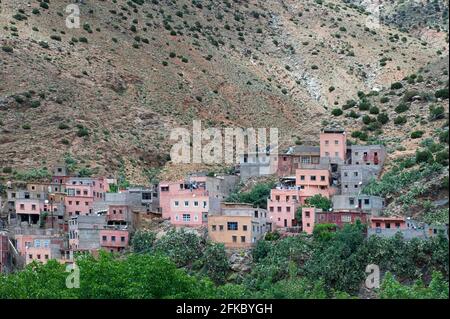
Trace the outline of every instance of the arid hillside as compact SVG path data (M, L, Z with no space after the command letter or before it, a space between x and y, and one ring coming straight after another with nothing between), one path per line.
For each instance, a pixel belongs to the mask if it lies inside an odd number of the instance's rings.
M419 33L392 23L375 26L370 23L370 14L361 7L338 0L273 0L269 1L207 0L164 0L102 1L86 0L79 3L81 27L72 29L66 27L66 6L74 1L48 0L0 0L0 166L3 179L19 172L23 177L31 168L39 173L56 162L63 160L93 173L112 173L120 170L132 183L145 183L155 168L163 167L169 158L170 142L168 133L176 126L191 127L193 119L201 119L204 126L278 127L283 143L315 141L322 126L334 120L356 131L363 118L330 115L334 108L347 108L349 100L357 99L358 92L363 92L380 108L394 108L401 96L390 92L391 84L402 80L409 87L427 87L430 94L448 85L448 29L422 25ZM401 140L415 129L411 124L431 135L434 128L442 125L441 120L424 123L419 120L428 116L430 99L408 100L408 124L400 127L393 124L371 130L379 137L394 135ZM368 93L375 90L392 95L391 103L381 103ZM408 140L402 152L415 152L416 143ZM407 80L413 73L416 77L422 74L423 82ZM437 103L443 104L448 114L448 101L440 99Z

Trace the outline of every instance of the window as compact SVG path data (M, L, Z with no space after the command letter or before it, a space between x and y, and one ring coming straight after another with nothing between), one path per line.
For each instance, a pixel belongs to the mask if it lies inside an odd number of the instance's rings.
M198 201L194 201L194 206L197 207L199 206L199 202Z
M339 144L339 141L337 140L334 141L336 146L337 145Z
M35 240L34 243L34 247L36 248L40 248L41 246L41 241L39 240Z
M212 231L216 231L217 228L216 225L212 225Z
M376 224L377 229L378 228L382 226L381 225L378 221Z
M39 253L37 256L38 261L39 260L41 259L41 255Z
M348 177L348 173L346 172L344 172L344 177Z
M243 231L247 231L247 225L243 225Z
M24 204L20 204L20 209L22 210L26 209L25 208Z
M305 175L301 175L300 178L300 180L304 181L305 179Z
M329 145L329 140L325 140L325 145Z
M314 176L310 176L310 180L312 181L316 181L316 176L312 175Z
M31 208L33 211L36 210L36 205L34 204L33 203Z
M278 195L276 196L275 197L276 201L279 201L280 200L280 196Z
M244 243L246 242L246 237L245 236L241 236L241 242Z
M272 206L270 207L269 208L270 212L273 212L274 211L274 207Z
M111 241L114 242L115 242L116 238L115 236L111 236Z
M190 222L191 218L190 214L183 214L182 216L183 222Z
M396 222L398 223L395 223L396 228L400 228L400 223Z
M348 189L348 185L346 183L344 186L345 189Z
M305 212L305 217L309 218L310 216L310 212L308 211Z
M49 255L47 254L46 253L44 257L47 261L49 259Z
M364 203L365 205L369 205L370 203L370 199L364 199Z
M238 223L236 222L228 222L227 225L227 230L238 230Z
M122 243L125 242L125 237L123 236L121 236L121 241Z
M281 207L279 205L277 208L277 212L281 212Z
M85 206L89 206L89 202L85 202Z
M349 204L351 205L355 205L355 199L353 198L349 198Z
M349 215L344 215L341 217L341 221L344 222L348 223L351 222L351 216Z
M83 190L83 195L87 196L88 195L88 191L87 190Z
M33 259L33 258L32 254L30 254L28 255L29 259Z
M224 226L223 225L219 225L219 230L222 231L224 230Z
M329 157L330 153L329 155L329 152L325 152L325 156L328 157Z
M358 156L359 153L357 152L353 153L356 155L354 156Z
M184 201L184 206L187 207L189 206L189 201Z
M256 209L254 212L254 217L257 218L258 218L258 212Z
M325 181L325 176L322 176L320 177L321 181Z
M287 212L290 212L291 207L289 206L287 206L286 209Z
M175 207L179 207L179 201L175 201L174 204Z
M78 201L76 201L76 205L79 205L81 203Z
M102 241L107 241L107 236L102 236Z
M235 243L237 242L237 236L232 236L232 242Z
M391 227L390 223L386 223L386 226L384 226L388 229L392 228Z

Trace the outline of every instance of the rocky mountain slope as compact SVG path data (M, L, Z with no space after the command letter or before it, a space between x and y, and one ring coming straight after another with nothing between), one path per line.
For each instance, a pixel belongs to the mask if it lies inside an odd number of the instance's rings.
M359 6L339 0L274 0L270 1L252 0L164 0L102 1L86 0L79 3L81 24L79 29L66 28L66 7L72 1L52 0L0 0L0 166L4 180L13 173L43 168L65 159L81 168L87 168L95 173L112 173L120 170L132 183L145 183L153 168L163 167L169 158L170 143L169 130L177 126L190 127L193 119L201 119L204 126L278 127L283 144L316 141L321 126L333 120L352 128L360 119L331 116L333 108L342 108L360 92L390 90L391 84L431 67L444 77L445 58L448 54L448 28L431 29L423 25L421 35L391 23L374 26L367 22L370 15ZM427 117L428 101L412 102L408 116ZM409 123L401 128L387 125L378 135L385 136L398 131L410 133ZM416 124L431 134L437 123L420 124ZM432 78L430 86L445 87L445 80ZM405 152L414 152L415 144L404 144Z

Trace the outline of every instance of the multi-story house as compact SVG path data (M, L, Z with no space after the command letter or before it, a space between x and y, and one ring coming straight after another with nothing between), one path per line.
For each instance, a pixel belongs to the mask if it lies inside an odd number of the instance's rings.
M43 200L35 199L15 199L15 210L18 222L20 223L24 222L29 225L33 225L38 224L41 214L43 210L44 202Z
M378 176L379 170L372 166L354 165L344 165L340 167L340 175L341 179L340 182L341 190L341 194L355 194L360 193L363 187L367 185L370 180Z
M337 189L333 185L330 170L326 169L302 169L296 169L296 186L300 187L301 197L301 201L303 204L305 199L319 194L325 197L329 198L337 192Z
M322 130L320 134L320 157L321 163L332 164L332 170L337 170L338 165L341 165L345 163L347 158L347 137L346 133L343 129L335 128L327 128Z
M88 215L93 213L93 202L103 200L105 195L109 188L109 186L103 178L70 178L66 183L66 191L67 195L65 198L65 205L68 216L81 215Z
M199 226L206 223L208 218L208 213L216 212L220 210L220 201L231 192L234 186L224 189L216 183L211 183L211 178L204 176L192 176L187 181L169 182L162 182L159 184L160 202L160 210L163 218L170 219L171 223L178 226L182 225L187 226ZM230 185L228 182L224 185Z
M303 165L314 165L320 163L320 147L312 146L301 145L299 146L294 146L289 148L287 152L283 154L279 154L277 158L277 175L281 177L291 176L295 176L295 171Z
M208 220L208 233L209 237L212 241L224 244L227 248L240 248L251 247L269 231L271 231L271 225L268 219L268 215L266 210L259 208L254 208L251 204L233 203L222 203L221 208L219 212L210 214Z
M299 186L289 186L285 184L280 183L276 188L271 190L270 196L267 202L267 207L269 215L269 219L272 224L273 228L280 227L290 227L297 226L296 213L297 209L301 204L301 194Z
M100 233L104 228L106 224L106 216L102 215L90 215L86 216L82 215L74 216L69 220L68 245L70 250L77 251L95 251L101 248L101 237Z
M351 165L361 165L370 166L374 168L375 170L380 171L383 167L386 155L386 151L384 145L351 145Z

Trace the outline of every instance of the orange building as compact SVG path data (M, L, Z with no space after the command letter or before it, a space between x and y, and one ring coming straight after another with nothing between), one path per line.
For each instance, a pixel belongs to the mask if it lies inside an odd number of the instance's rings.
M208 215L208 234L210 239L215 242L222 243L229 248L239 248L250 247L265 235L266 232L271 230L271 227L268 221L267 211L259 208L254 208L251 204L233 203L222 203L220 213L216 213Z

